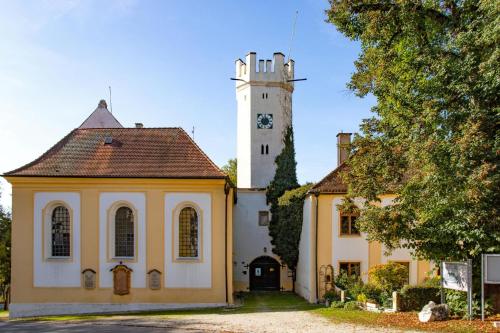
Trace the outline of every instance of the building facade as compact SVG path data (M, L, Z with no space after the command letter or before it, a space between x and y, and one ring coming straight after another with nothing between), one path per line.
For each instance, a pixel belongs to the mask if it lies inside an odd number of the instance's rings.
M224 174L198 147L181 128L126 128L106 120L113 120L105 109L93 114L98 119L86 119L85 126L74 130L39 158L25 166L4 175L13 187L12 274L11 317L57 314L89 313L178 308L198 306L221 306L232 302L232 223L233 191ZM107 108L102 100L100 109Z
M304 202L303 223L299 249L299 258L297 270L296 292L310 302L315 302L322 299L325 292L333 288L334 277L341 271L360 276L364 282L368 281L368 270L373 266L390 262L396 262L407 266L409 271L408 284L416 284L422 282L427 277L431 270L430 262L415 260L407 249L397 249L389 255L385 255L385 250L380 243L367 241L366 236L356 228L357 215L342 212L338 207L347 193L347 186L340 177L340 173L347 167L344 162L348 157L348 147L350 143L350 133L337 134L338 166L310 190ZM391 204L396 196L387 194L380 197L380 204L384 206ZM363 198L356 198L353 202L361 208Z

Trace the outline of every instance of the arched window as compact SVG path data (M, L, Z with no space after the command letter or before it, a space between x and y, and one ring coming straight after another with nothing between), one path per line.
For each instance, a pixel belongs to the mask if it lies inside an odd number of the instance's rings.
M133 211L128 207L121 207L116 211L115 218L115 257L134 257L134 218Z
M264 146L262 143L261 148L261 154L264 154Z
M179 257L198 257L198 217L197 213L195 209L191 207L187 207L182 209L179 215Z
M266 155L270 154L269 153L269 147L266 143L265 152L266 150Z
M52 212L51 223L51 257L70 257L70 216L69 212L67 208L63 206L56 206Z

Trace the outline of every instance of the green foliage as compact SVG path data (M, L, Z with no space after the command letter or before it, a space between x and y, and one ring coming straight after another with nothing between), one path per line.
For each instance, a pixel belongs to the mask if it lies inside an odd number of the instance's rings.
M370 282L362 286L362 294L365 295L366 299L369 301L373 301L379 304L383 303L382 295L383 291L380 287Z
M430 300L438 304L441 302L440 297L440 288L431 286L420 285L414 286L407 285L401 289L400 294L400 307L401 311L420 311Z
M344 307L345 310L360 310L360 307L357 301L347 301L349 302L345 302Z
M362 282L361 278L355 275L350 275L346 273L348 272L341 271L335 278L334 283L337 288L347 291L353 289L354 285L361 284L362 286Z
M333 308L344 308L344 302L338 301L339 300L334 300L333 302L332 300L330 307Z
M11 233L12 221L11 216L0 204L0 296L4 303L4 309L8 309L8 303L10 294L11 272Z
M498 171L500 143L498 120L500 112L500 58L499 46L500 32L500 8L497 1L450 0L406 1L330 0L331 8L327 11L328 19L344 35L361 43L362 52L355 64L356 70L347 86L359 96L374 95L378 104L372 109L373 117L362 122L360 134L355 136L352 146L352 152L344 178L349 185L349 196L366 198L368 204L362 210L358 223L362 231L367 233L370 240L380 241L390 250L400 246L408 248L420 259L449 260L476 259L480 253L494 253L500 251L500 190L500 175ZM380 207L374 204L383 193L394 193L397 197L393 206Z
M371 284L372 284L379 289L390 293L397 290L401 289L405 284L408 278L409 273L407 268L403 265L392 262L388 262L390 263L373 266L368 272Z
M326 302L327 301L331 303L335 301L340 301L340 297L339 293L338 293L334 290L329 290L324 294L324 298Z
M293 133L293 128L290 126L285 130L283 140L284 146L282 151L275 159L276 169L275 176L268 186L266 194L267 201L272 205L271 209L273 209L273 205L277 207L278 199L287 191L299 187L298 180L297 182L295 153ZM273 217L274 219L274 212Z
M237 159L235 158L233 159L229 159L227 163L221 168L228 176L232 184L235 186L237 185Z
M445 292L446 304L449 306L450 312L453 315L463 317L467 317L467 293L462 291L446 289ZM473 316L478 316L481 314L480 301L480 294L473 294L472 308ZM491 300L487 299L489 300L485 300L485 315L488 316L492 314L493 310Z
M283 138L284 148L275 160L276 168L275 176L268 186L266 193L267 202L270 204L271 218L269 225L269 233L273 247L273 253L277 254L293 273L292 278L295 282L295 271L298 259L298 249L302 224L302 213L303 201L309 185L300 188L297 181L296 168L295 151L293 137L293 130L291 126L285 130ZM285 192L298 188L297 191Z
M280 256L281 260L294 272L298 263L300 235L302 230L303 212L303 207L304 199L308 190L312 187L311 183L292 190L287 191L278 199L278 203L275 212L277 212L278 218L274 215L269 226L270 233L273 237L272 241L274 253Z

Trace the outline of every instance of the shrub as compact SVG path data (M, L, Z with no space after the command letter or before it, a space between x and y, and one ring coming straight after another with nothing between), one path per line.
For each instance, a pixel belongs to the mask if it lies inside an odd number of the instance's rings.
M455 290L445 289L445 295L446 303L450 310L450 314L455 316L466 317L468 313L467 312L467 292L459 291ZM473 316L478 316L481 314L480 301L480 294L473 294L472 307ZM486 299L485 302L485 316L492 314L492 303L490 299Z
M342 272L338 274L335 278L334 283L336 287L342 290L349 290L362 279L355 275L350 275L343 271Z
M403 265L393 262L388 263L380 265L373 266L368 272L371 283L381 289L385 291L390 292L401 289L407 282L408 276L408 269Z
M368 299L366 295L362 293L361 292L358 296L357 294L356 300L359 302L363 303L367 302Z
M331 303L334 301L340 301L340 295L334 290L329 290L324 294L324 298L326 302L327 301Z
M358 304L358 302L354 301L349 301L344 304L344 309L347 310L359 310L360 308Z
M344 302L338 301L333 301L331 304L331 308L344 308Z
M368 300L374 301L379 304L383 303L382 299L381 295L382 297L383 290L381 289L377 286L371 283L368 283L362 286L362 293L367 299Z
M402 288L400 294L400 307L401 311L420 311L430 300L438 304L440 303L440 290L439 288L422 285L414 286L409 286L409 285Z

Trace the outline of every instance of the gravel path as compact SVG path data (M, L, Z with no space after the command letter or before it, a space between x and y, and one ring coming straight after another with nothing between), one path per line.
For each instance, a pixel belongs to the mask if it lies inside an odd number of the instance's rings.
M171 329L180 329L188 331L203 332L212 332L257 333L310 332L319 332L323 333L338 332L354 332L358 333L385 332L402 332L404 331L398 330L360 326L349 324L345 324L333 323L322 317L305 311L284 311L280 312L262 312L238 314L197 314L179 317L174 317L166 319L137 317L115 317L105 320L108 324L143 327ZM100 324L104 324L102 320Z

